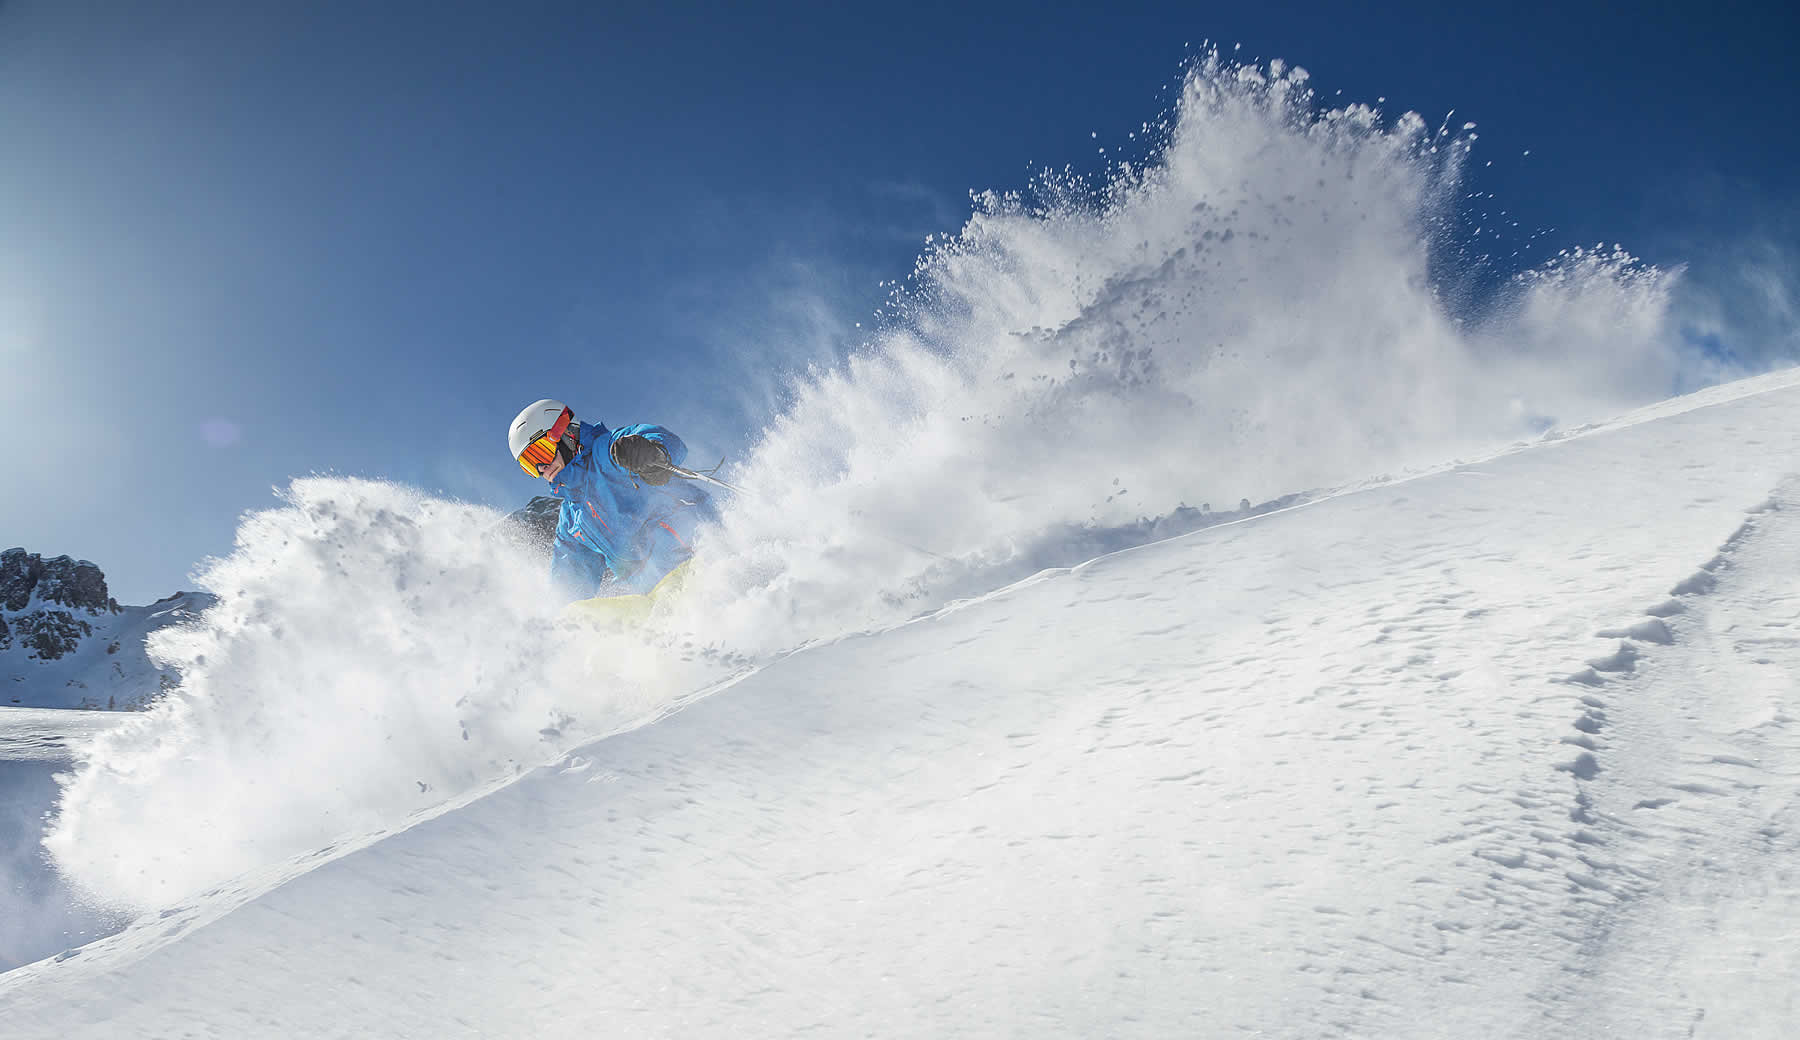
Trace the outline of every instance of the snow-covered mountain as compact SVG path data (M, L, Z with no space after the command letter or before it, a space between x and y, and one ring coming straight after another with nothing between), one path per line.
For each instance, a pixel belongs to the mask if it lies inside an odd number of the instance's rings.
M48 558L13 547L0 555L0 706L122 709L140 709L180 680L175 671L152 662L145 650L148 634L192 619L214 602L205 593L181 592L146 606L121 606L108 593L104 573L94 563L65 556Z
M487 794L251 872L148 916L119 935L0 977L0 1012L12 1037L215 1036L1103 1036L1787 1038L1800 1015L1800 843L1800 371L1710 391L1435 473L1345 493L1057 570L904 625L799 651L659 720L580 748Z

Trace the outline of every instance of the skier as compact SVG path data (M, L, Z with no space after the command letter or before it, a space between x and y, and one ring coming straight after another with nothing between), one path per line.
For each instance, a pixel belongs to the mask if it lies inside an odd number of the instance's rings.
M600 423L579 422L564 402L544 398L524 408L510 426L509 449L525 473L548 481L550 495L562 501L552 552L551 579L566 597L574 600L650 593L666 579L673 584L692 555L693 532L702 521L717 518L717 506L704 487L687 480L670 480L688 452L683 441L660 425L638 424L611 431Z

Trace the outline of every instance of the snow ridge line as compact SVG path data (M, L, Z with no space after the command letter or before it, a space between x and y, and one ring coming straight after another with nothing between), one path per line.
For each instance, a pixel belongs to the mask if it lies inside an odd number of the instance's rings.
M1800 388L1799 365L1723 385L1711 387L1630 410L1613 418L1570 427L1555 427L1529 440L1516 441L1481 454L1354 480L1343 484L1292 492L1265 501L1236 518L1108 550L1074 564L1048 567L974 595L959 597L901 620L811 640L773 654L748 670L702 690L689 693L652 715L643 724L659 721L684 707L719 692L786 657L850 640L877 636L917 624L938 620L1055 578L1082 573L1116 557L1137 553L1159 544L1216 536L1216 532L1321 505L1336 499L1399 487L1417 481L1448 474L1470 477L1485 476L1478 466L1523 453L1559 446L1637 426L1762 395ZM606 736L638 727L628 726Z
M1103 552L1076 564L1047 568L977 595L959 598L905 620L802 644L778 655L775 659L849 639L875 636L915 624L936 620L978 605L1003 598L1016 591L1066 575L1079 574L1117 557L1140 552L1158 544L1216 536L1216 532L1321 505L1343 497L1396 488L1421 480L1451 474L1467 477L1486 476L1478 467L1519 454L1556 447L1638 426L1759 396L1800 388L1800 365L1723 385L1711 387L1630 410L1613 418L1569 427L1555 427L1529 440L1516 441L1481 454L1359 479L1339 485L1294 492L1269 500L1234 519ZM1668 602L1645 612L1655 618L1669 616L1656 614ZM1686 595L1690 592L1678 584L1670 596ZM1649 635L1629 637L1655 643L1654 630ZM1748 512L1753 514L1773 507L1770 501ZM1729 538L1720 551L1725 552L1734 543ZM1706 567L1720 562L1717 556Z

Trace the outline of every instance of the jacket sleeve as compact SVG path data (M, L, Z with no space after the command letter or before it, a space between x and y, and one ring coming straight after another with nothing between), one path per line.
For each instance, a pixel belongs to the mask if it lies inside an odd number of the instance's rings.
M597 595L608 573L608 569L600 552L575 540L559 525L553 545L550 574L552 587L563 602L589 598Z
M655 424L637 424L610 431L613 440L628 436L637 435L643 436L659 444L668 452L671 463L678 466L683 465L687 454L685 443L675 434L666 428ZM610 463L610 440L607 455Z

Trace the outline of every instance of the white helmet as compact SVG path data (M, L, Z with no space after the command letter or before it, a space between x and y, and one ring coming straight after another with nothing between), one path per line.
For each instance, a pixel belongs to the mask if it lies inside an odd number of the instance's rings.
M532 441L550 431L568 408L563 402L552 399L542 399L531 404L521 411L509 427L509 454L516 459Z

